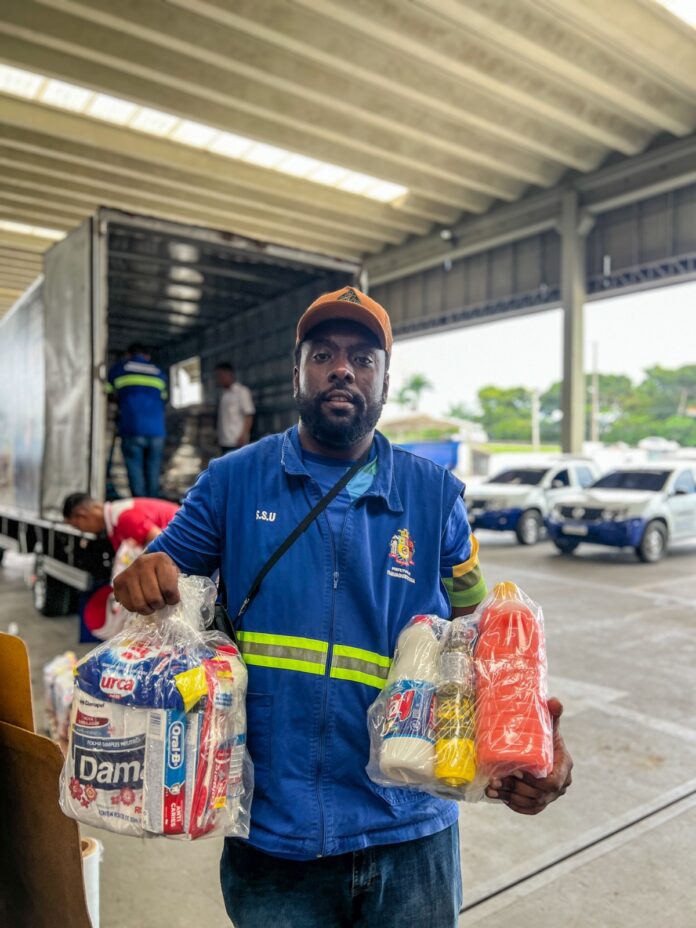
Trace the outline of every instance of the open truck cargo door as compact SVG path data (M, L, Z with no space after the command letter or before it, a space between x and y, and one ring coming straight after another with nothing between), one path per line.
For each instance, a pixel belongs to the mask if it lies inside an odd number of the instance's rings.
M105 431L104 407L97 370L100 358L95 358L95 348L103 350L103 309L96 303L94 246L95 220L91 217L49 249L44 258L46 424L42 474L41 514L44 519L61 521L63 500L69 488L85 490L98 499L103 494L104 478L98 438Z
M293 336L299 315L320 293L359 283L360 267L355 263L204 228L102 208L45 253L44 276L0 324L0 373L9 401L0 401L0 547L37 553L35 602L43 614L60 614L75 607L75 590L85 593L109 579L110 549L108 542L85 536L61 522L64 496L81 490L103 500L115 409L107 407L105 388L108 369L134 341L147 346L162 369L195 361L202 389L199 405L170 411L168 455L185 463L165 470L165 496L180 500L211 457L219 453L214 437L202 448L203 422L213 422L215 364L230 361L255 398L256 412L253 438L282 430L297 420L291 385ZM121 494L131 495L122 482Z

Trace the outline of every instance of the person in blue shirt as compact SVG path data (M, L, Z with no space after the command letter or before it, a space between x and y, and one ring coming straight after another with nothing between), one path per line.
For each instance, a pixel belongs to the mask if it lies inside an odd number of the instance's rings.
M334 928L352 926L455 928L462 901L456 804L418 791L380 787L367 777L369 738L365 714L386 680L397 637L414 614L465 615L487 595L462 497L463 485L445 469L391 445L375 428L388 392L392 333L386 310L360 291L350 287L317 298L298 322L293 386L300 424L212 462L189 493L179 513L139 559L115 580L115 596L130 610L146 614L178 600L178 572L209 575L220 569L231 615L236 615L256 574L280 544L354 462L365 461L352 480L271 569L238 626L240 645L248 668L247 733L255 780L249 840L226 839L221 864L221 882L228 915L238 928ZM555 768L545 780L511 777L490 782L487 793L520 814L535 814L567 790L572 762L558 730L561 703L548 701L554 724Z
M150 354L144 346L133 342L128 348L124 358L111 368L108 375L107 393L118 401L118 431L132 497L159 498L160 484L160 474L165 442L165 406L168 394L167 375L152 360Z

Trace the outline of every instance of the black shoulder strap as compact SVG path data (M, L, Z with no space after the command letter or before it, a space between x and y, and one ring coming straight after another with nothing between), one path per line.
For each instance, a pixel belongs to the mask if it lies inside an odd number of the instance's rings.
M255 578L237 614L235 621L240 620L259 591L262 581L277 562L284 554L347 485L364 465L369 455L369 448L367 453L361 457L321 499L287 537L271 556L263 566Z
M219 593L223 602L216 605L214 624L217 629L225 633L236 642L235 624L241 619L258 592L264 578L283 555L348 484L367 461L370 453L369 449L360 459L354 463L331 489L320 500L286 538L266 562L256 576L240 607L233 623L229 617L226 608L226 592L222 575L219 581Z

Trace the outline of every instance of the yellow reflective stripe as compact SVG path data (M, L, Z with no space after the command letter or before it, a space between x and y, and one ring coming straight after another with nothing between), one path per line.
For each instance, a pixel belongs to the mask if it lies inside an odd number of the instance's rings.
M114 388L111 383L108 382L104 384L104 392L108 394L114 392Z
M380 689L384 687L392 661L390 657L368 650L346 645L336 644L333 649L332 664L330 673L331 677L365 684Z
M462 576L476 567L478 563L479 542L476 536L472 534L470 537L471 547L471 552L469 557L466 561L454 566L452 569L453 577L457 578Z
M386 685L386 679L369 674L361 671L353 670L341 667L332 667L330 675L331 677L365 684L381 690Z
M247 631L239 631L238 636L240 642L253 642L259 644L278 645L282 646L297 647L326 653L328 650L328 643L320 640L295 636L280 635Z
M238 633L242 654L246 664L320 675L325 674L328 643L319 640L301 637L248 631L243 631Z
M391 658L371 651L350 646L336 644L333 650L334 655L358 659L362 660L388 668L392 662Z
M292 659L288 658L274 657L259 654L243 653L244 660L247 665L256 665L291 670L318 675L323 675L325 670L325 665L317 663Z
M114 389L119 390L125 387L134 386L144 386L154 388L162 392L166 391L166 382L161 378L149 375L139 374L127 374L116 378L114 381Z

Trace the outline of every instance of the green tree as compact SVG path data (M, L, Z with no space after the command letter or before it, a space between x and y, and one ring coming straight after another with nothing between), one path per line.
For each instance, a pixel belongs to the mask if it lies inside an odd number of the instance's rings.
M635 388L630 378L624 375L610 374L598 374L600 435L618 419L631 403ZM541 434L544 441L560 437L560 421L558 415L561 408L562 383L558 380L540 395L540 412L542 417ZM590 434L592 407L592 374L586 374L585 414L586 434Z
M531 434L532 392L523 387L503 388L490 385L478 390L478 399L483 413L478 419L492 440L516 440L529 441Z
M396 392L395 401L403 407L408 408L415 412L418 409L422 395L427 390L432 390L433 386L426 376L420 373L416 373L407 378L407 379Z
M676 415L683 416L688 408L696 405L696 365L687 365L671 370L658 365L647 369L645 379L636 389L627 406L628 410L652 415L657 418Z
M450 405L446 412L447 418L460 419L470 421L479 421L479 415L473 408L462 402L458 402Z

